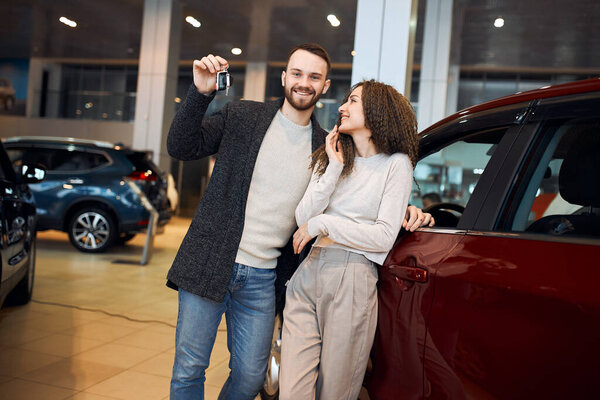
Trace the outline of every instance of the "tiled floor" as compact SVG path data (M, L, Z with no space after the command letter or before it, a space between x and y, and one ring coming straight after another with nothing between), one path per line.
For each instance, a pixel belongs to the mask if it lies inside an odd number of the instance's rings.
M77 251L69 244L66 234L57 232L42 232L38 234L37 267L33 300L30 304L20 307L6 307L0 310L0 400L74 399L79 400L134 399L157 400L168 399L169 383L173 357L177 302L176 292L165 287L165 276L189 224L189 220L173 219L164 233L156 237L153 257L148 265L131 264L114 261L125 260L140 262L145 236L140 234L126 246L117 247L104 254L85 254ZM219 391L228 374L228 356L225 327L221 324L207 374L206 400L216 399Z

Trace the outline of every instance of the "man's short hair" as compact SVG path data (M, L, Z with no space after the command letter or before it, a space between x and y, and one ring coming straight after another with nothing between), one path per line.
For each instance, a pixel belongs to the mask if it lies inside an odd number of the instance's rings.
M423 195L422 196L422 200L428 199L429 200L432 202L436 203L440 203L442 200L439 194L434 192L430 192Z
M286 63L285 70L287 70L287 66L291 57L296 51L300 50L304 50L316 55L320 57L326 61L327 67L327 74L329 74L331 67L331 61L329 56L326 50L320 45L316 43L304 43L306 44L301 44L294 47L289 51Z

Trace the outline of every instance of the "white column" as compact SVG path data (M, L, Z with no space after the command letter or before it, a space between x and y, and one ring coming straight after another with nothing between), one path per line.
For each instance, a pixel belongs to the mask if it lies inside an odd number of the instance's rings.
M28 118L35 117L39 117L40 111L42 82L44 65L44 61L40 58L36 57L32 57L29 61L28 82L26 105L26 115Z
M246 71L244 85L243 98L249 100L264 101L267 78L269 38L270 25L269 23L273 5L273 0L254 0L252 3L252 10L250 15L251 27L248 43Z
M134 148L142 150L152 150L154 154L154 161L165 171L170 171L170 159L166 151L166 139L169 127L174 115L174 101L177 86L182 14L181 5L178 1L170 0L145 0L137 88L133 144Z
M353 60L352 85L364 79L375 79L390 84L410 99L410 89L412 74L413 54L418 0L358 0L354 47L355 55Z
M243 98L247 100L261 101L261 102L265 100L265 94L267 74L267 61L248 61L246 65L246 71L245 76Z
M447 100L448 90L453 8L453 0L427 0L421 72L419 84L419 95L417 111L418 126L420 130L424 129L441 119L447 116Z

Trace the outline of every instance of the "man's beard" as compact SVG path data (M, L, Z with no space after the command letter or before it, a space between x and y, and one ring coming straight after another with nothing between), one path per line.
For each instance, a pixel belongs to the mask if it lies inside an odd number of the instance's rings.
M285 97L292 107L299 111L303 111L309 109L315 105L321 97L322 93L315 93L313 90L306 88L308 90L301 90L305 88L298 87L294 87L290 88L285 87L284 89ZM312 99L305 103L301 103L294 99L292 92L294 89L310 93L314 93Z

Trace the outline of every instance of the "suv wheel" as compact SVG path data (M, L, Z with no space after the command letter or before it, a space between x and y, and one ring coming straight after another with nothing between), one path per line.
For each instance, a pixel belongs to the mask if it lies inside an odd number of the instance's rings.
M77 211L72 217L69 224L68 231L69 238L72 244L80 251L93 253L102 252L108 249L114 242L116 235L116 224L113 218L107 211L97 208L85 208Z
M7 298L7 304L12 305L22 305L26 304L31 300L33 289L35 271L36 255L36 240L34 236L30 245L28 262L27 265L27 270L25 275L13 290Z
M281 350L282 328L283 318L282 314L278 313L275 319L272 344L264 386L260 393L261 400L273 400L278 399L279 391L279 376L280 370Z

